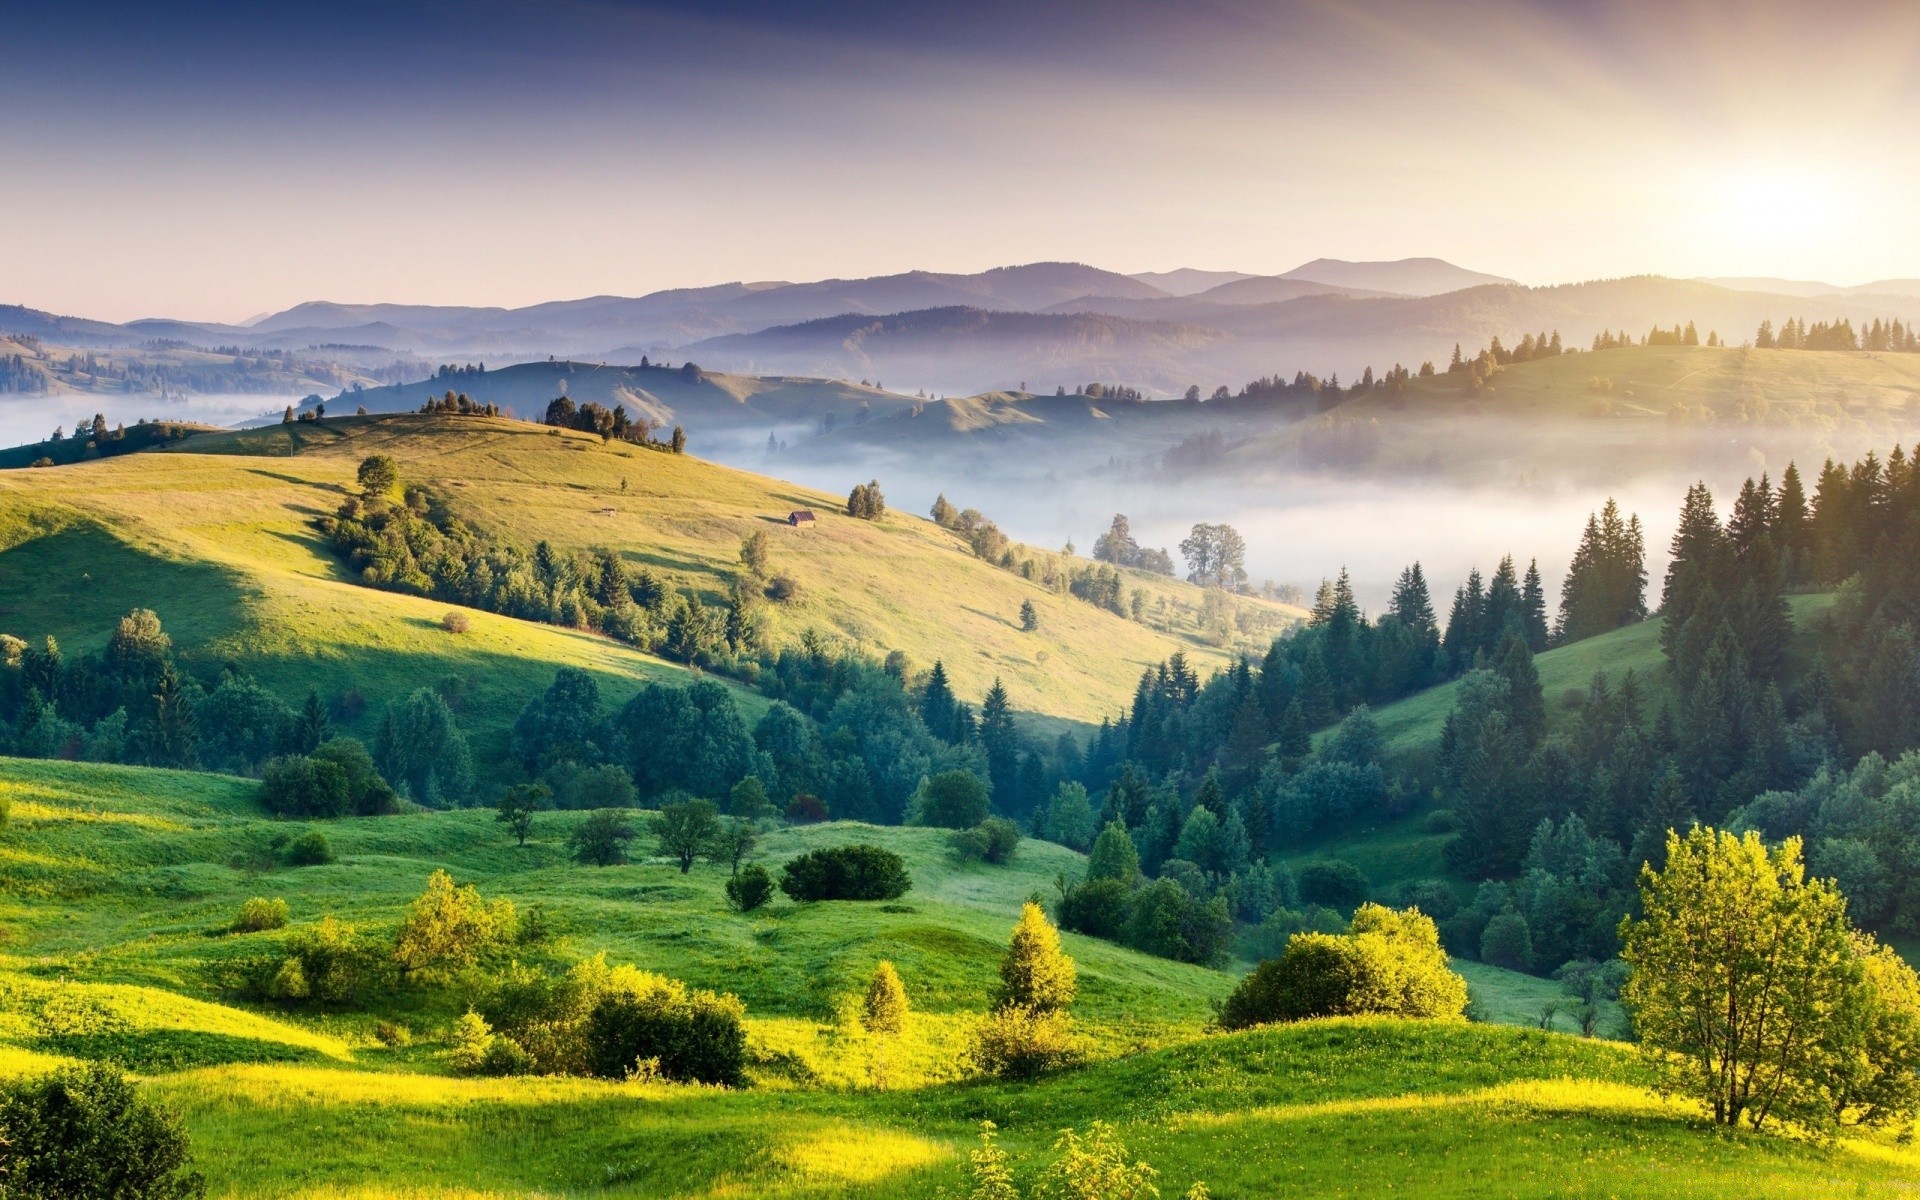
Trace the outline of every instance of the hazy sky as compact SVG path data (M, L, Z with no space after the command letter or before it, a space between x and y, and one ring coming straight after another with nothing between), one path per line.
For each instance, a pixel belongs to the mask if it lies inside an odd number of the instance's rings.
M110 319L155 315L235 320L311 298L506 305L733 280L953 270L1062 258L1133 272L1191 266L1277 273L1312 257L1385 258L1432 254L1536 284L1629 273L1781 275L1846 283L1920 274L1919 180L1920 4L1550 3L962 2L688 3L387 0L383 3L173 4L0 0L0 301Z

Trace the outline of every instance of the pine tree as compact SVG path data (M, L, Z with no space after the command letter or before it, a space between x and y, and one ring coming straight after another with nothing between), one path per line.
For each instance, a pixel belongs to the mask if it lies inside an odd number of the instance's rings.
M1000 967L1001 988L995 1002L996 1011L1018 1008L1034 1014L1059 1012L1071 1005L1077 990L1077 971L1073 960L1061 951L1058 933L1039 905L1030 901L1025 904Z
M1436 620L1426 580L1420 563L1417 561L1403 571L1396 582L1390 603L1390 611L1401 623L1417 633L1426 634L1434 630Z
M1544 588L1536 560L1530 560L1529 568L1525 574L1521 594L1521 614L1523 635L1530 649L1536 653L1547 649L1549 634Z
M292 748L295 753L310 754L331 737L331 724L327 710L315 691L310 690L301 710L295 717L291 733Z
M1014 811L1017 804L1019 756L1019 736L1012 719L1008 694L998 677L980 707L979 738L987 757L988 771L994 797L1005 811Z
M886 960L880 960L863 999L860 1014L860 1024L870 1035L896 1035L904 1031L910 1008L903 984L893 964Z
M1020 629L1025 632L1035 632L1038 628L1038 617L1037 612L1031 600L1027 599L1022 602L1019 614Z
M920 712L923 722L934 735L949 741L955 740L953 735L955 699L947 679L942 660L936 660L921 695Z

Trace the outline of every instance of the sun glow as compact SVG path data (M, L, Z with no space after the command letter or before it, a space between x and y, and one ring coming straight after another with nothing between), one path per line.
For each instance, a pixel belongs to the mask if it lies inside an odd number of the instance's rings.
M1730 176L1721 187L1716 208L1727 232L1740 236L1803 236L1822 227L1838 215L1842 207L1838 187L1826 173L1812 170L1804 173L1774 173Z

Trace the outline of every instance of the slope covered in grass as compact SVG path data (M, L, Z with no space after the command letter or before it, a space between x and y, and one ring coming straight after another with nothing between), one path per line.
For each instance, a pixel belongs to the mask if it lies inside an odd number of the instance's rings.
M1227 656L1196 637L1200 590L1165 578L1133 574L1128 582L1187 624L1163 634L975 559L956 536L924 520L895 513L873 523L843 517L837 498L700 461L509 420L405 416L333 420L195 438L183 453L140 454L63 468L0 474L0 628L31 638L50 632L77 649L103 643L116 617L135 605L153 607L191 661L240 663L283 692L357 690L376 702L456 675L465 717L482 726L502 727L559 664L579 665L600 673L616 704L641 678L679 675L679 668L597 637L475 613L469 634L448 634L436 626L447 605L359 587L312 526L351 493L358 461L373 452L396 456L406 480L447 496L461 517L524 546L609 547L718 603L737 564L741 539L759 530L773 539L771 568L800 586L792 604L768 606L771 635L790 643L812 628L877 655L900 649L921 669L942 658L960 694L975 700L1003 677L1017 709L1088 721L1119 709L1145 666L1178 650L1216 666ZM1242 598L1266 618L1269 635L1295 611ZM783 520L796 507L822 514L813 529L791 529ZM1040 614L1037 633L1019 629L1020 607L1030 600Z
M214 1197L522 1197L603 1196L938 1197L965 1190L966 1158L982 1119L995 1121L1021 1179L1033 1178L1059 1128L1109 1120L1172 1196L1203 1179L1217 1198L1356 1195L1805 1195L1920 1184L1920 1155L1896 1145L1844 1142L1831 1148L1775 1137L1716 1135L1684 1104L1659 1100L1625 1047L1520 1028L1341 1019L1222 1035L1203 1032L1211 1004L1231 986L1232 974L1170 963L1071 935L1064 942L1081 967L1075 1018L1094 1055L1089 1065L1026 1084L961 1079L969 1034L997 982L995 967L1021 900L1080 862L1069 850L1028 842L1009 867L958 864L936 831L828 825L778 831L762 843L763 862L852 839L882 842L907 858L916 886L896 904L788 904L743 917L721 903L723 868L644 861L603 870L569 865L560 844L576 814L544 814L522 849L482 810L326 822L339 861L327 866L271 870L258 854L272 834L297 827L260 816L244 781L139 768L0 759L13 819L0 829L0 924L10 932L0 960L0 1074L31 1073L77 1058L109 1058L146 1073L148 1092L181 1112ZM528 911L537 905L567 955L599 952L744 997L755 1084L744 1091L553 1078L453 1079L439 1051L447 1026L469 999L461 983L373 994L351 1012L255 1008L212 987L222 960L265 952L327 913L384 934L436 865ZM882 956L898 963L915 1010L906 1033L883 1045L847 1021L844 1006ZM294 917L290 931L224 932L242 897L282 896ZM1476 988L1499 985L1501 1005L1524 1004L1503 972L1476 969ZM412 1045L372 1037L377 1020L412 1031Z

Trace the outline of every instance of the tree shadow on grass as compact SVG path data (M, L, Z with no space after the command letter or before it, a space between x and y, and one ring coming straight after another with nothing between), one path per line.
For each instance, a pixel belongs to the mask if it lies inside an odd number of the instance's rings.
M143 1074L167 1072L234 1063L307 1063L325 1061L327 1057L314 1050L279 1042L191 1030L150 1030L142 1031L117 1031L38 1038L33 1049L90 1061L112 1062L124 1069Z
M103 645L121 617L134 608L152 608L175 637L197 642L232 634L244 625L242 597L249 591L240 573L210 564L177 561L131 546L98 524L82 522L0 552L0 616L10 632L34 640L49 634L66 644Z

